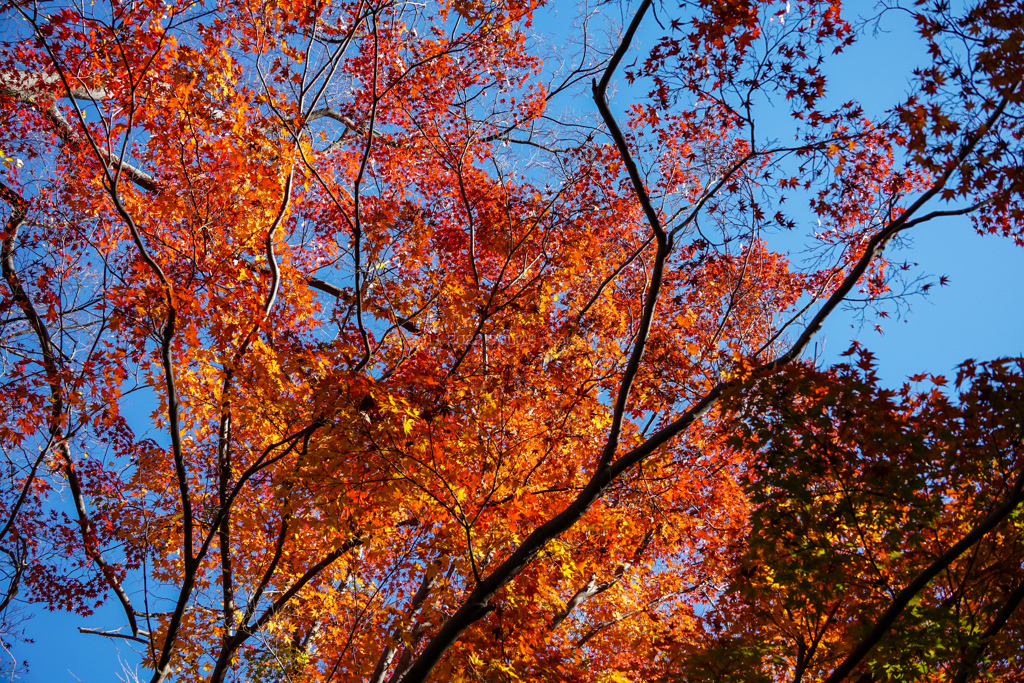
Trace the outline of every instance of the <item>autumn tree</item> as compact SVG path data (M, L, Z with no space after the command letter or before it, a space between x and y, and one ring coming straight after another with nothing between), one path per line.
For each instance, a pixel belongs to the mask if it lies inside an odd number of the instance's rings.
M887 262L883 252L902 235L948 219L1021 241L1022 5L984 0L955 11L940 1L877 10L912 15L931 58L915 72L911 93L879 116L828 98L829 61L873 25L833 2L728 0L625 8L623 32L608 44L600 13L585 12L550 43L537 0L114 2L7 1L0 5L5 31L0 61L4 298L0 304L3 605L21 597L88 617L100 603L120 605L121 624L83 624L83 636L132 642L154 681L695 680L967 680L981 672L1010 681L1019 674L1022 467L1020 362L964 366L959 392L880 388L865 350L848 366L815 369L804 353L828 317L855 298L884 313L916 275ZM651 50L634 45L641 25L660 38ZM816 258L794 256L798 239Z
M771 390L745 399L737 445L760 454L743 477L752 507L750 535L727 587L709 619L712 647L682 645L675 658L684 680L772 680L782 674L794 680L842 680L865 661L854 680L971 680L981 667L994 680L1015 680L1019 675L1020 620L1010 619L1024 597L1020 522L1005 524L1022 500L1021 437L1024 433L1021 360L962 365L956 381L960 400L952 401L940 389L946 379L921 374L895 391L879 388L870 353L858 350L856 364L844 364L825 372L797 364L770 379Z

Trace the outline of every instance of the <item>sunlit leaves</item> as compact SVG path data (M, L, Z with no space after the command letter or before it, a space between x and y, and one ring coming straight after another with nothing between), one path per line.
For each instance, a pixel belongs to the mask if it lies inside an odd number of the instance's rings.
M0 498L20 554L36 561L24 581L34 600L84 614L115 598L155 680L382 681L399 676L492 576L495 585L438 658L436 680L615 681L665 678L775 680L803 671L824 675L903 582L993 505L1015 466L1016 372L1008 363L964 369L961 404L935 389L880 389L865 355L857 369L779 371L805 346L790 347L858 287L870 304L889 298L898 269L879 256L899 231L924 220L977 211L981 228L1018 235L1018 104L1013 11L985 4L956 24L943 4L918 10L935 62L919 72L920 92L877 121L854 102L830 102L828 58L853 41L856 24L834 3L705 2L668 9L667 36L628 67L626 79L651 91L646 101L620 101L624 146L588 117L587 104L562 117L549 101L564 76L537 51L534 2L342 3L234 0L213 5L115 2L36 13L19 3L4 10L21 39L0 53L5 254L0 411L9 485ZM942 669L988 647L994 671L1005 649L984 634L999 595L1011 594L1017 527L1000 530L912 603L901 624L907 637L887 639L866 667L894 679ZM600 61L575 65L564 92L600 73ZM948 60L939 46L959 40L980 43ZM628 467L609 468L646 448Z

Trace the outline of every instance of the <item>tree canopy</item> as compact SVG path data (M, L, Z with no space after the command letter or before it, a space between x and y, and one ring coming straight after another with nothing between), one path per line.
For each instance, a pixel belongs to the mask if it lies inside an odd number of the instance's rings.
M540 25L541 0L69 0L4 0L0 5L0 179L3 297L0 301L0 544L5 611L24 600L83 616L82 637L131 643L151 680L415 683L421 681L917 681L1020 680L1024 621L1024 360L965 361L954 381L923 374L894 389L880 384L870 351L854 344L844 364L820 368L806 353L827 319L844 305L881 319L930 286L911 265L885 259L891 245L942 220L1023 243L1024 4L989 0L953 7L943 0L847 9L837 2L726 0L603 6L556 27ZM832 60L891 15L910 16L926 51L904 95L882 113L828 97ZM88 618L100 604L120 606L120 622L96 624ZM619 33L602 17L625 17Z

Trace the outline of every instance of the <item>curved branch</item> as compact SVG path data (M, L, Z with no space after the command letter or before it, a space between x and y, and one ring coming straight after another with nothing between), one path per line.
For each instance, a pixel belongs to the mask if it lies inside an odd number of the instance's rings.
M637 11L618 48L610 61L600 82L594 85L593 98L603 118L611 133L624 164L628 170L635 194L651 227L658 244L652 267L648 288L631 353L621 380L614 405L608 439L598 463L599 470L605 468L611 461L617 449L628 400L645 351L661 289L666 261L671 250L671 241L662 226L657 212L654 208L626 142L606 101L606 90L612 74L618 66L629 47L642 19L653 0L645 0Z
M444 654L465 630L492 610L491 599L532 561L550 541L572 528L604 493L608 486L626 471L649 457L661 447L686 430L724 397L741 389L753 379L769 375L799 357L833 311L855 286L872 262L881 254L892 239L908 226L908 221L942 190L952 176L1001 116L1009 101L1007 96L995 109L989 118L965 141L945 172L902 215L879 230L867 244L863 253L842 283L821 307L808 326L788 351L773 361L756 367L748 376L718 383L680 417L610 464L604 462L614 456L617 438L614 426L602 456L601 464L573 502L546 522L534 529L509 557L471 591L461 606L442 626L402 678L402 683L419 683L425 680ZM659 266L670 247L668 237L661 230L659 240L659 257L655 262L645 308L645 317L652 316L661 274ZM617 65L651 0L645 0L638 11L602 82L606 85L612 69ZM646 335L639 334L633 348L631 363L638 362L646 343ZM648 201L645 210L657 236L659 229L656 214ZM629 374L621 382L616 407L617 413L623 396L628 393ZM602 90L599 84L595 89L595 98L604 115L611 116L599 95ZM634 188L642 204L647 193L634 181Z

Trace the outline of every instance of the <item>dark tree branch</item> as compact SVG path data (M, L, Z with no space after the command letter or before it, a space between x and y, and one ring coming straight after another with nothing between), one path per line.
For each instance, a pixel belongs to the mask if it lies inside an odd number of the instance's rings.
M1002 114L1009 101L1006 97L990 116L965 142L944 173L898 218L879 230L868 243L860 258L837 289L826 301L790 349L773 361L754 368L749 376L717 384L680 417L650 437L643 443L612 462L618 443L618 433L614 421L616 415L626 407L622 396L628 396L630 383L646 344L645 324L649 326L662 276L659 265L664 263L670 244L649 201L643 206L659 242L659 248L652 274L639 333L634 344L629 365L620 386L613 419L613 427L601 459L601 464L575 500L564 509L531 532L509 557L471 591L457 611L441 626L402 679L402 683L420 683L425 680L444 654L465 630L492 610L491 600L498 591L514 579L550 541L572 528L602 495L610 484L625 472L652 455L661 447L686 430L710 410L724 397L738 391L751 381L771 374L799 357L833 311L856 285L873 261L880 256L891 240L906 227L909 220L943 189L951 177L972 152ZM628 42L651 2L646 0L638 10L602 80L605 85L628 47ZM647 196L634 166L631 176L638 199L643 204ZM595 88L595 98L604 116L611 117L599 83ZM628 149L623 141L619 154L628 159Z
M979 643L969 648L963 658L956 676L951 683L966 683L979 673L979 663L987 648L1005 625L1024 599L1024 581L1021 581L1016 587L1006 598L990 624L981 636Z
M139 630L131 603L116 574L106 561L96 544L93 521L88 511L79 476L74 466L63 423L66 416L61 360L45 323L25 289L15 269L13 256L19 229L27 214L28 202L0 181L0 197L12 206L5 230L5 238L0 249L0 269L15 301L27 319L39 342L45 374L51 397L51 406L48 443L53 445L59 455L63 471L68 481L77 515L84 549L104 577L105 581L121 603L133 633L137 635ZM21 505L30 482L27 483L17 504ZM9 523L13 524L15 509Z
M980 541L1012 513L1024 499L1024 469L1023 467L1010 492L1002 503L998 506L979 524L921 572L897 594L894 600L842 662L825 681L825 683L838 683L847 677L887 633L913 598L917 596L937 575L948 567L964 552Z
M391 666L398 651L398 644L402 642L402 632L396 630L392 635L391 641L387 644L370 676L368 683L385 683L385 677ZM424 574L419 587L413 597L406 615L406 622L412 620L419 611L436 582L437 572L428 569ZM421 624L416 624L413 628L413 634L415 638L417 627L421 636L423 629Z

